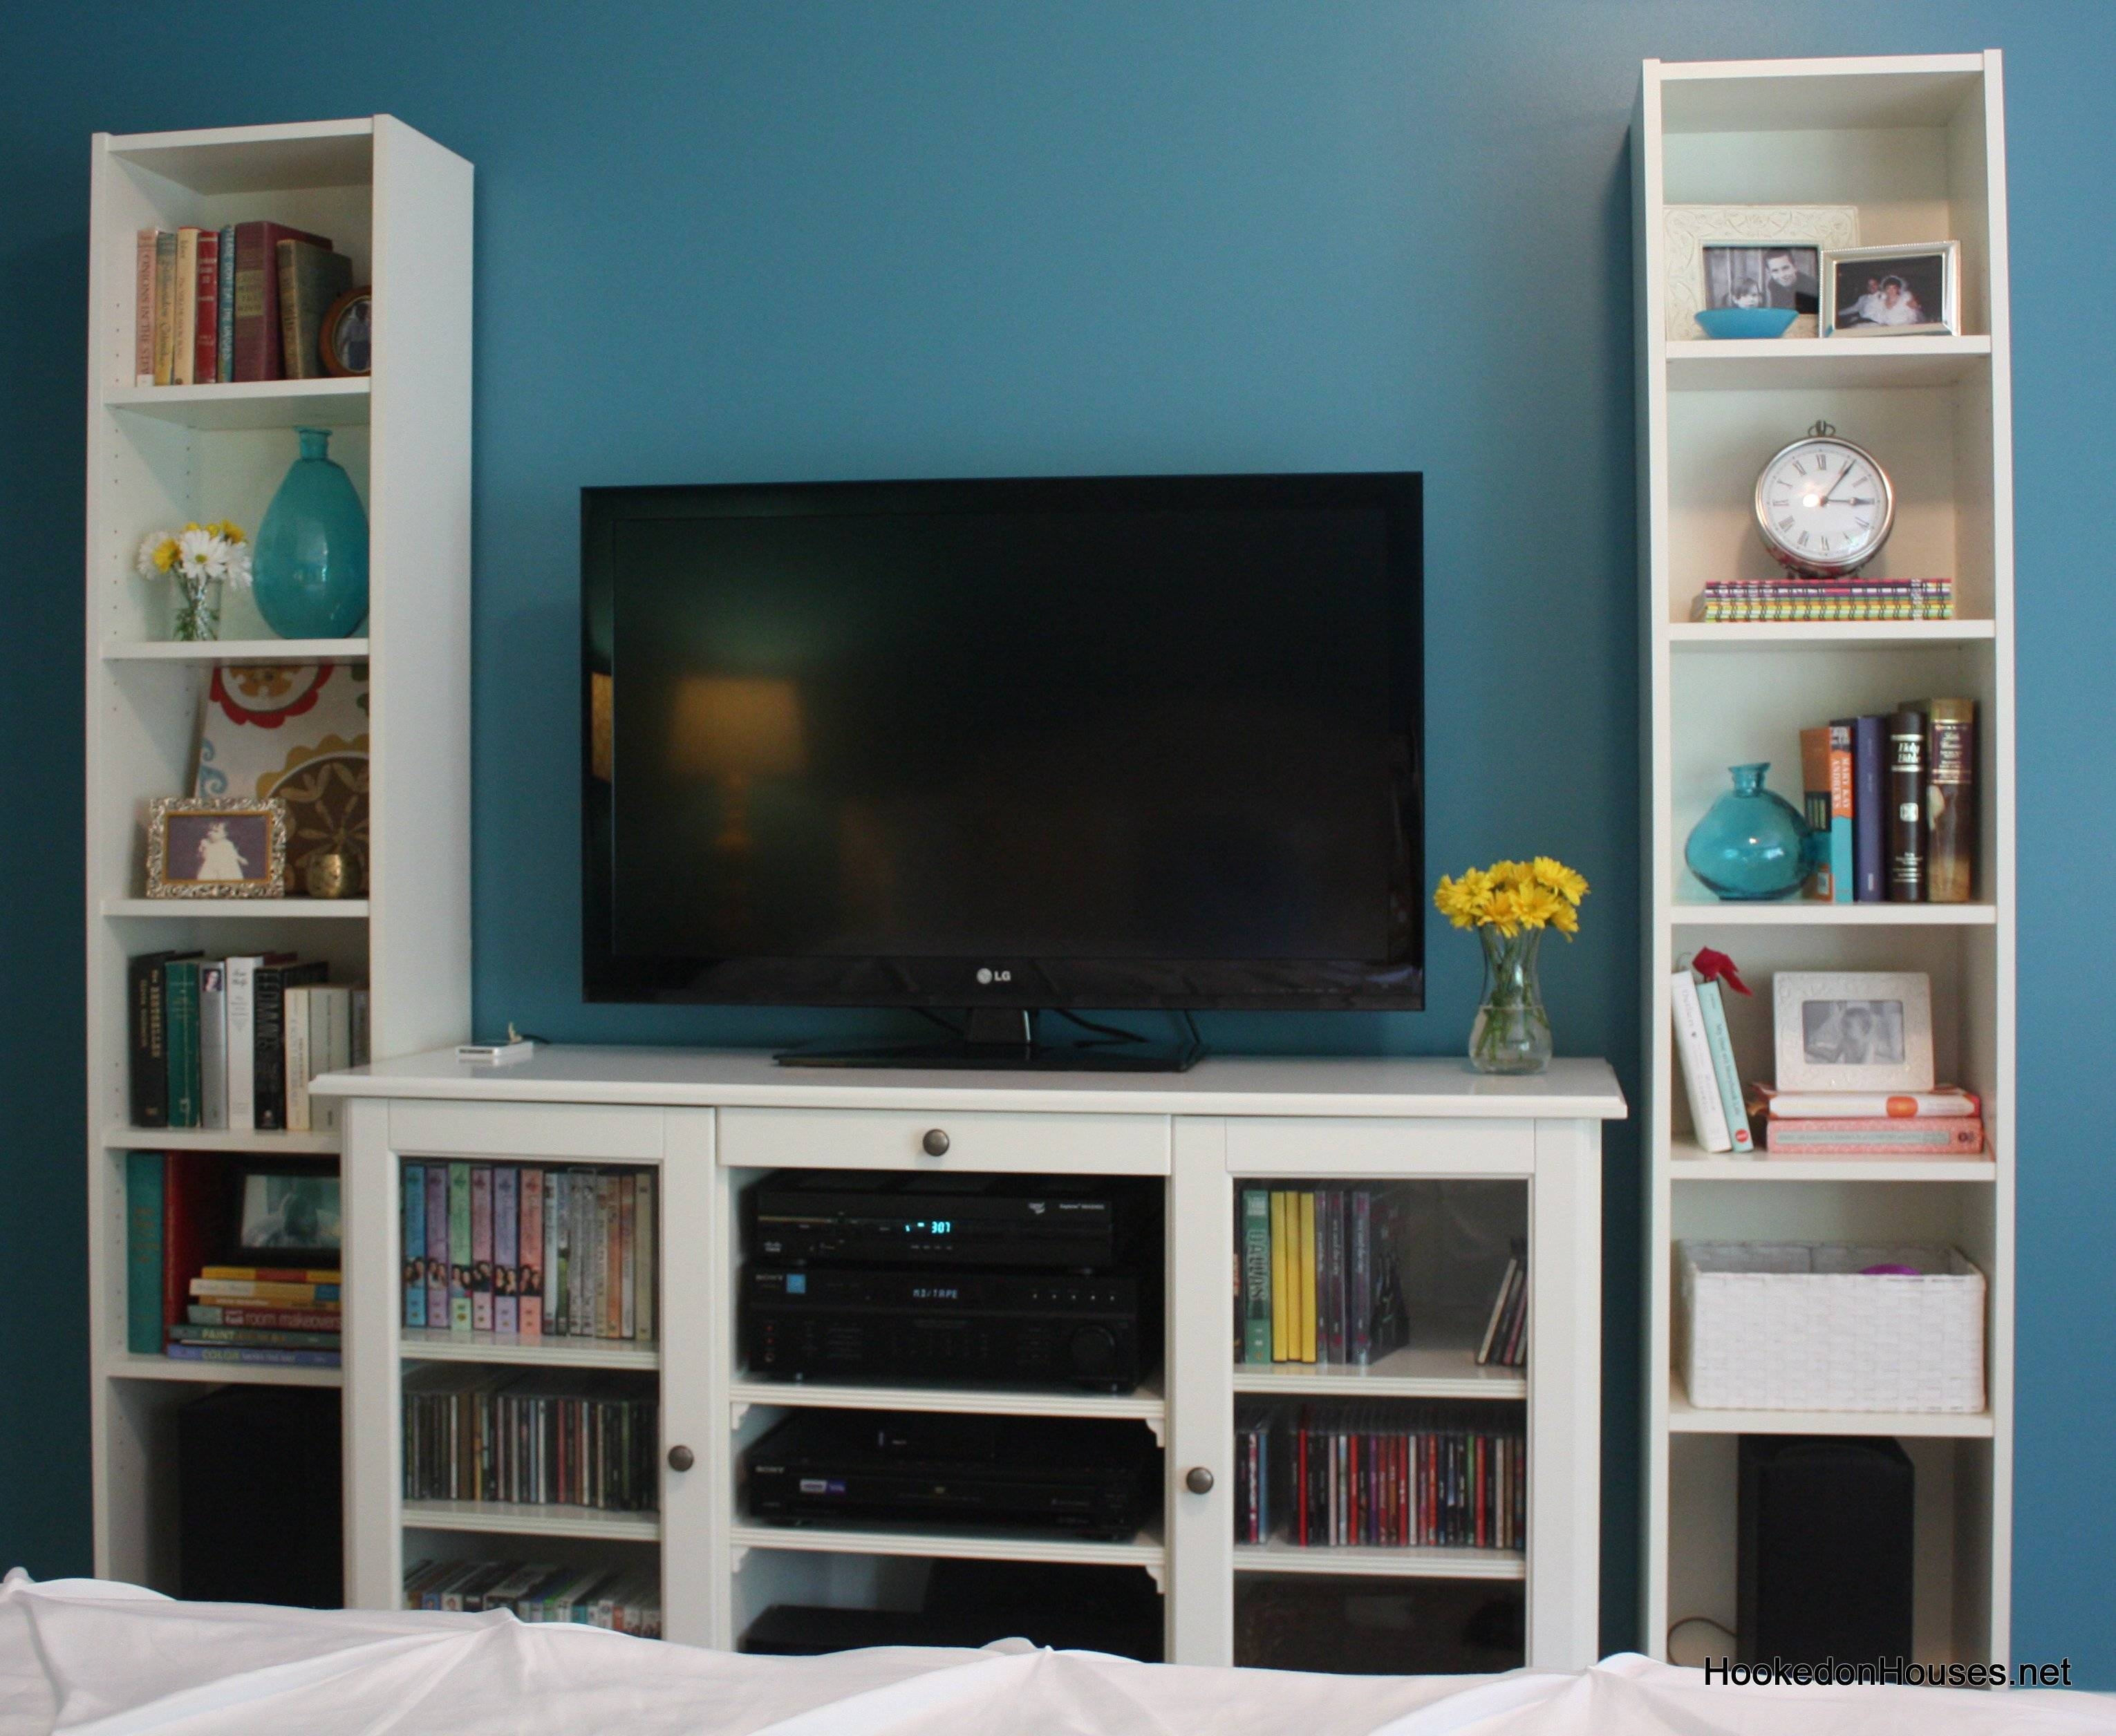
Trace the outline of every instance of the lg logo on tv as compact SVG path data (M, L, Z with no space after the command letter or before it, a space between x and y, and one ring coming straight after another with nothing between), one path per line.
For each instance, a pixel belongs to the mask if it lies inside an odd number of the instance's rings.
M976 980L980 985L988 985L1010 982L1012 976L1010 970L996 970L988 967L980 967L976 973Z

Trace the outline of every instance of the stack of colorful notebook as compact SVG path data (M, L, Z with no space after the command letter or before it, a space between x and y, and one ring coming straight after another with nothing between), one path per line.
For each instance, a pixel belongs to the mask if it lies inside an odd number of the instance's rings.
M1760 1111L1767 1114L1765 1146L1769 1155L1779 1158L1884 1156L1925 1159L1977 1158L1985 1152L1985 1138L1979 1100L1973 1093L1953 1088L1914 1093L1781 1091L1760 1084L1755 1087Z
M1944 620L1953 618L1954 607L1952 578L1825 580L1789 575L1764 580L1708 581L1693 604L1693 619L1704 622Z

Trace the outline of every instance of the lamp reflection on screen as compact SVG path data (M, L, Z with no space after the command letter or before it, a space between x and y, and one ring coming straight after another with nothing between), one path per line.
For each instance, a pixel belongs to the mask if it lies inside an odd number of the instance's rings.
M714 782L721 797L721 829L714 848L727 855L747 855L754 847L749 828L749 796L754 779L798 774L805 769L804 744L797 689L789 679L753 677L687 677L680 682L673 710L669 765L677 774Z

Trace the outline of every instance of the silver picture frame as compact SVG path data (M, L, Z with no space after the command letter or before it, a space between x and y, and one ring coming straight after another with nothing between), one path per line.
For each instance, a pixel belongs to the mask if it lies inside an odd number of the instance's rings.
M1916 1092L1934 1090L1935 1075L1930 976L1924 972L1779 971L1773 981L1777 1090L1780 1091Z
M1930 243L1881 245L1825 250L1822 260L1822 333L1827 337L1869 338L1962 335L1960 310L1960 244L1953 240ZM1907 275L1926 279L1935 269L1939 278L1936 296L1936 317L1896 323L1858 318L1845 324L1852 308L1844 303L1840 271L1862 273L1879 287L1893 279L1902 284ZM1861 301L1867 292L1861 284Z

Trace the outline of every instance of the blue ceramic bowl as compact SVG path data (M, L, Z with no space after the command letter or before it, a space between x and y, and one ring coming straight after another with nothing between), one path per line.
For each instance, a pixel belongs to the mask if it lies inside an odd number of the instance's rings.
M1741 339L1775 338L1782 337L1797 316L1794 310L1764 308L1728 308L1703 310L1693 316L1710 338L1717 339Z

